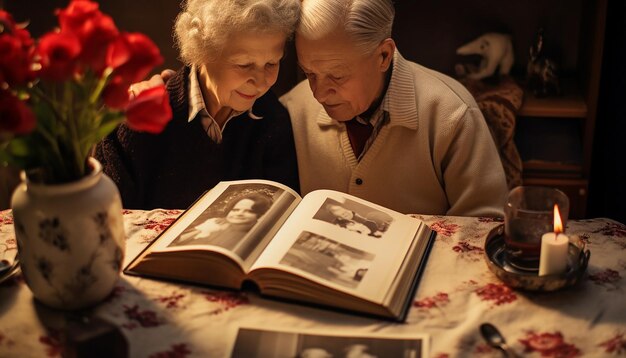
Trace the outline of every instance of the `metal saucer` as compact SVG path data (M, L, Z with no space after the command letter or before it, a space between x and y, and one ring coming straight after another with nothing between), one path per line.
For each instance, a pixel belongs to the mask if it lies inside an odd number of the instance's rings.
M527 271L518 269L508 263L506 259L504 241L504 235L498 234L487 238L484 251L487 265L492 272L502 281L508 286L513 288L530 291L543 291L547 292L557 290L575 285L579 281L586 271L590 255L590 251L586 249L584 244L577 236L570 237L570 241L568 249L568 266L565 272L561 274L538 276L538 271Z
M20 263L19 259L16 255L12 263L11 263L6 266L4 266L0 272L0 284L14 276L20 272Z

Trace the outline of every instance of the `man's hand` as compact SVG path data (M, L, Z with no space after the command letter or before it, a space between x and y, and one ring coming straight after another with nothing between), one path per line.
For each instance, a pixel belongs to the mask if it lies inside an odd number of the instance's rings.
M144 90L152 88L166 83L176 72L170 69L165 69L159 74L154 75L148 80L136 83L129 86L129 98L131 100Z

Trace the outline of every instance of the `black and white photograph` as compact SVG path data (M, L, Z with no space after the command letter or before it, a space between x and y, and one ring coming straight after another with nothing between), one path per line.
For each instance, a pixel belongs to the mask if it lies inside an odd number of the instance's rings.
M348 199L345 199L341 202L334 199L328 198L312 218L333 224L350 231L374 238L382 238L384 234L392 223L393 219L390 215L381 211Z
M419 358L425 356L426 336L420 335L408 338L403 337L373 336L344 336L324 334L313 334L301 332L290 332L266 330L251 328L239 328L233 349L231 353L231 358L264 358L268 357L285 358L380 358L388 357Z
M337 242L320 235L305 231L303 231L293 245L279 263L297 268L334 283L350 288L356 288L366 274L374 259L375 255Z
M266 184L237 184L229 187L201 214L168 246L197 245L212 245L219 246L236 253L244 259L254 247L255 243L262 239L263 230L256 230L270 209L284 194L292 198L282 189Z

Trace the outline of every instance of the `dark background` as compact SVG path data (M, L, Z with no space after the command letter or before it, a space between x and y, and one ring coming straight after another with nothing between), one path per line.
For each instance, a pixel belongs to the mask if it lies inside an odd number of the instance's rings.
M513 74L522 73L528 58L528 48L539 25L543 26L546 34L545 47L550 49L550 56L561 63L564 75L577 67L578 40L580 36L577 24L581 19L581 1L560 0L542 1L510 1L505 4L498 0L459 1L455 0L419 1L397 0L396 5L396 22L394 28L394 37L404 57L445 73L452 74L454 65L459 59L455 54L456 48L485 32L495 31L515 34L514 45L516 56ZM599 104L590 181L587 217L609 217L626 224L626 151L623 137L626 129L626 108L622 103L626 93L626 57L622 48L626 47L626 1L608 1L608 9ZM100 2L101 11L111 15L120 30L147 34L159 47L166 62L156 70L180 67L171 34L175 17L180 8L178 0L111 0ZM17 21L31 21L28 27L35 38L52 29L57 23L53 13L54 9L67 6L68 1L0 0L0 5L13 14ZM299 77L292 43L282 64L279 80L274 90L281 95L294 85ZM525 13L534 16L524 18Z
M598 119L596 125L588 207L588 217L609 217L617 220L626 224L626 141L624 137L626 130L626 108L624 101L626 94L626 53L624 49L626 45L626 1L608 1L608 8L607 21L598 113Z

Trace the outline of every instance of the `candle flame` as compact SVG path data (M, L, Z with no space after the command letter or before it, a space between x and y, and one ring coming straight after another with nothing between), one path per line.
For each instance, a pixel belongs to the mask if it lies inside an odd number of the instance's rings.
M563 231L563 226L557 203L554 206L554 231L556 234L564 232Z

